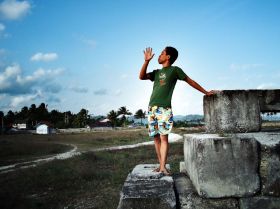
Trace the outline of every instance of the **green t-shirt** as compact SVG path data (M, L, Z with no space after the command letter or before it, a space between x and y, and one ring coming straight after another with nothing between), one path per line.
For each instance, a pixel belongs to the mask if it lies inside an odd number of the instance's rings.
M149 73L151 78L151 81L154 81L153 90L152 94L150 98L149 106L154 106L165 107L163 108L170 107L171 109L171 100L174 88L178 79L180 80L184 80L187 76L183 71L182 69L176 66L169 66L171 67L166 67L159 70L158 69L153 71Z

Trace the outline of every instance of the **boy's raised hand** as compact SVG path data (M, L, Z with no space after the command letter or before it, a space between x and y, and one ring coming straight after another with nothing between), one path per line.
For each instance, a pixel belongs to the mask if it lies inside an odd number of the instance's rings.
M207 91L206 95L209 96L216 94L222 91L216 90L212 90L208 92Z
M153 48L149 47L147 48L143 51L144 53L144 57L145 61L150 61L154 56L153 51L152 53L152 49Z

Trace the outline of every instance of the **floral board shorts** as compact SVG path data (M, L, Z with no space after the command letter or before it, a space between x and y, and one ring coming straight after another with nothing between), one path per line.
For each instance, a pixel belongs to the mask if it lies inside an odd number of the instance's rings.
M169 134L170 133L173 126L173 116L172 109L170 108L166 108L155 106L149 106L148 109L148 124L149 136L152 137L158 134L165 135Z

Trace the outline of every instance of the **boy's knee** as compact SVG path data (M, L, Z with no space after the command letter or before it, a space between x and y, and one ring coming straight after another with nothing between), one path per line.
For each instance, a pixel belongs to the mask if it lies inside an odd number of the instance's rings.
M154 140L156 141L160 141L160 135L158 134L154 136Z
M161 142L162 141L168 141L168 134L164 135L160 135Z

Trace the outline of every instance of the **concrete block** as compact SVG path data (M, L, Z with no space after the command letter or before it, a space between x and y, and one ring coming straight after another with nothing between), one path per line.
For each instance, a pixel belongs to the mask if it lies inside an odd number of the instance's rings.
M187 173L186 166L184 161L181 161L179 165L180 167L179 171L181 172L179 173Z
M176 209L176 199L174 189L174 182L172 176L165 176L158 172L151 171L160 165L156 164L141 164L136 166L133 170L128 176L123 186L118 207L118 209L145 209L143 208L155 209L159 208L166 209ZM168 164L167 166L168 170L170 167Z
M280 198L264 196L258 196L258 197L240 198L239 203L240 201L240 209L280 209Z
M212 199L210 198L208 199L200 197L195 190L188 176L182 173L180 174L175 176L174 179L175 184L175 188L178 198L179 204L178 202L179 206L178 208L183 209L239 209L238 204L238 200L234 198L226 198Z
M261 149L260 158L260 169L259 171L261 179L261 193L264 195L275 196L280 197L280 132L261 132L259 133L250 133L238 134L238 137L243 137L248 138L248 137L256 139L260 145Z
M259 94L259 100L260 108L261 112L280 112L280 89L266 89L262 90L258 90Z
M209 133L232 132L247 132L260 131L261 125L260 111L259 98L259 91L251 90L224 90L212 96L204 96L203 101L204 118L206 125L206 131Z
M260 182L258 172L258 159L259 147L257 141L251 138L244 138L240 139L235 136L221 137L216 134L184 134L184 156L187 173L188 173L193 184L200 196L209 198L232 197L252 196L260 190Z
M203 96L203 103L204 117L206 125L206 130L208 133L231 132L253 132L260 131L261 127L261 121L260 112L280 112L280 89L259 90L255 89L250 89L248 90L223 90L215 95L207 96Z

